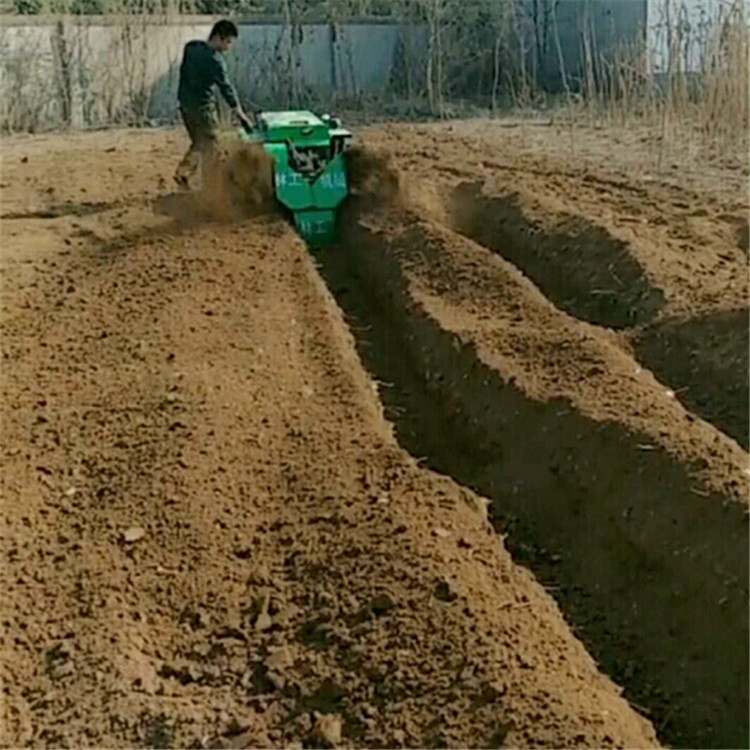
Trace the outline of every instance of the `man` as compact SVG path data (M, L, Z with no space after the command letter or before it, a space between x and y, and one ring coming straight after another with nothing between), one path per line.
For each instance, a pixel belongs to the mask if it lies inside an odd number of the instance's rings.
M227 70L222 55L228 51L238 36L237 26L229 20L221 20L215 24L207 41L197 40L189 42L185 47L181 65L178 92L178 101L183 120L191 140L190 148L177 169L175 180L182 186L187 187L189 179L197 169L199 160L204 165L213 158L217 137L216 103L213 90L214 84L218 87L224 99L244 126L250 128L250 122L239 103L234 89L228 79Z

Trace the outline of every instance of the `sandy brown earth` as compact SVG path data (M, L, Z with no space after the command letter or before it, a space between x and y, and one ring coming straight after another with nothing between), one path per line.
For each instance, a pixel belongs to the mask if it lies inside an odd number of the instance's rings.
M747 739L747 201L723 182L669 181L596 160L598 132L585 159L573 163L561 154L556 133L469 124L364 129L359 137L393 161L358 162L361 191L343 211L340 246L313 256L256 191L252 211L222 213L191 197L171 195L167 182L184 141L182 133L153 131L7 139L3 145L2 196L2 665L4 746L295 747L561 747L746 747Z

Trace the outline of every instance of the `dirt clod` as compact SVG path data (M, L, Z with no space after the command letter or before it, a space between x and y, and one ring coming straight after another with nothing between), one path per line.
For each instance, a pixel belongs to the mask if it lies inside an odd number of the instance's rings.
M146 531L142 527L134 526L127 529L122 533L122 537L124 542L130 544L134 543L140 540L145 537Z
M370 610L377 616L384 615L396 606L396 602L390 594L386 592L381 592L372 599L370 603Z
M267 630L272 627L273 621L270 615L266 612L260 612L257 617L255 621L254 626L256 630L261 632Z
M435 597L442 602L450 603L454 601L458 598L458 595L451 583L447 580L442 580L437 585L435 589Z
M333 715L322 715L316 713L313 731L313 735L315 739L323 743L325 747L334 748L341 742L342 736L342 723L340 717Z
M284 646L281 646L270 651L265 661L266 667L271 670L282 672L291 666L293 662L293 658L288 648Z

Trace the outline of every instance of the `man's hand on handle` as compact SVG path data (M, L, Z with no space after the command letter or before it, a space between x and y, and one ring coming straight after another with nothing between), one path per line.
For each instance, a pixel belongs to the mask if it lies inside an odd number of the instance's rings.
M238 107L236 113L238 119L242 126L247 132L251 132L253 129L253 124L251 120L245 113L242 109Z

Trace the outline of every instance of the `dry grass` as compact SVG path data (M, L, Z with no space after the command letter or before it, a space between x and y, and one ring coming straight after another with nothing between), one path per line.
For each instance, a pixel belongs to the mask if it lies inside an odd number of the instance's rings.
M642 40L622 44L610 55L598 53L594 36L584 27L582 36L583 70L579 72L575 91L566 85L565 103L554 116L569 128L574 149L575 129L580 126L599 127L640 128L650 142L655 167L659 172L668 164L721 163L728 168L748 171L749 84L748 55L750 34L742 0L737 0L731 5L723 6L713 22L689 28L669 24L651 29L654 36L663 35L665 54L658 62ZM571 75L562 70L563 81L570 81ZM675 0L664 0L665 8Z

